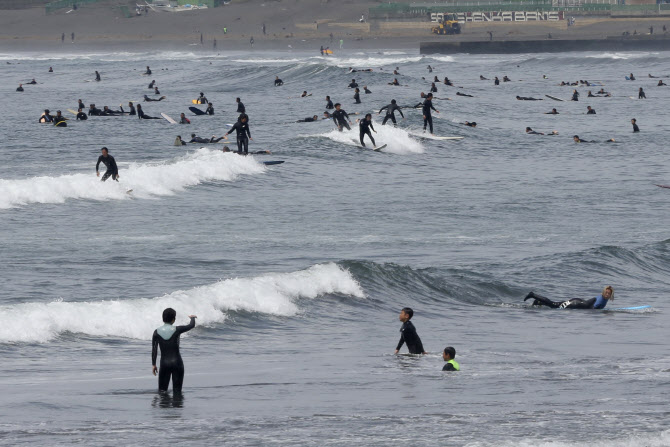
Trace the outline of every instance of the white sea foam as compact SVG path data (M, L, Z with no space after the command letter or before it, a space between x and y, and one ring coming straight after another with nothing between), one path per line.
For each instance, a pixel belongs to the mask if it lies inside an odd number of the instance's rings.
M69 199L110 200L117 200L171 195L189 186L212 180L233 181L240 175L258 174L265 171L264 165L258 162L252 157L242 157L235 154L202 148L190 154L169 162L157 164L132 164L126 169L120 168L120 183L110 179L103 183L90 172L86 174L73 174L54 177L49 176L35 177L18 180L0 180L0 210L33 203L62 203ZM132 196L126 193L128 189L133 189Z
M580 441L559 441L551 440L545 441L531 440L497 441L493 443L478 442L466 444L467 447L487 447L491 446L502 447L667 447L670 443L670 431L667 430L659 433L647 434L636 434L628 436L620 436L615 439L592 440L579 442Z
M418 154L424 152L424 147L420 142L410 137L408 133L403 129L394 127L388 124L383 127L379 121L374 124L377 133L372 133L378 146L388 144L386 148L382 149L382 152L392 153L401 155L410 154ZM358 125L354 121L351 132L345 129L342 133L336 130L319 135L344 144L360 147L359 138ZM372 144L366 135L365 140L367 148L372 148Z
M294 300L301 298L313 299L326 294L335 293L364 298L364 293L359 284L348 271L333 263L319 264L298 272L270 274L248 278L238 278L222 280L213 284L174 292L161 297L107 301L28 303L0 307L0 342L46 342L65 332L81 333L93 336L114 336L138 339L150 339L154 329L160 325L162 312L167 307L175 308L178 316L176 324L187 324L189 314L198 315L197 324L205 326L224 322L228 311L243 311L282 316L295 315L300 310Z

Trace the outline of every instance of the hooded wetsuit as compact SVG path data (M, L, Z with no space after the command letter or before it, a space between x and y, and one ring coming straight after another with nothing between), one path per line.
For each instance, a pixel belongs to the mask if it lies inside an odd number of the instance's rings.
M179 350L180 334L188 331L195 327L195 319L191 317L190 324L183 326L174 326L170 324L165 324L154 331L152 339L152 365L156 367L156 362L158 351L160 345L161 357L158 377L159 383L159 390L163 391L167 391L170 379L172 376L173 388L173 392L180 393L182 388L184 372L184 365Z
M406 343L410 354L422 354L424 350L420 337L419 337L413 324L410 320L402 324L400 331L401 333L401 337L397 346L395 350L400 350L402 346Z
M362 146L365 147L364 138L366 133L372 142L373 146L377 147L374 139L371 134L371 129L374 130L373 123L372 121L367 121L366 119L362 119L359 123L359 135L360 141Z

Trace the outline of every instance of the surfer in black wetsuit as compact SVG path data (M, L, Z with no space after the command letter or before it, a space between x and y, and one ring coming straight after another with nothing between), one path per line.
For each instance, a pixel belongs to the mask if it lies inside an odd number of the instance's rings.
M348 88L357 88L358 86L358 85L355 80L356 79L352 79L351 83L348 86Z
M452 81L447 78L449 77L445 77L443 83L448 86L453 86L453 82Z
M242 103L240 98L238 97L236 98L237 108L237 113L244 114L246 109L245 108L244 104Z
M633 127L633 132L635 133L640 132L639 126L636 123L636 119L634 118L635 119L631 119L631 123Z
M425 133L428 124L430 127L430 133L433 134L433 124L432 120L431 109L435 111L435 112L439 114L439 112L432 104L432 100L433 96L430 92L426 97L425 101L423 102L422 109L423 116L424 122L423 129Z
M545 114L550 114L554 115L559 114L559 113L556 108L552 108L552 111L548 112L545 112Z
M396 86L400 86L399 81L398 82L397 78L394 78L393 82L387 84L389 85Z
M67 127L67 122L66 124L67 119L63 115L62 117L62 113L59 109L56 114L53 118L53 123L55 126L62 127Z
M101 116L103 111L97 108L96 108L95 104L90 104L88 112L88 116Z
M538 295L531 291L524 299L525 302L530 299L534 300L532 304L534 306L545 306L553 308L570 309L604 309L609 301L613 301L614 289L610 286L606 286L603 290L601 296L585 300L579 298L563 301L553 301L548 298Z
M313 115L315 116L305 118L297 121L295 121L299 123L302 122L314 122L319 120L318 115Z
M82 108L80 109L84 109L86 108L84 102L80 99L78 100L77 109Z
M24 84L19 84L19 88L18 86L16 90L18 92L23 92L24 90L25 89L21 86Z
M275 87L284 85L283 84L283 82L277 75L274 81L274 85Z
M37 83L34 77L30 82L26 83L29 85L36 85Z
M108 150L105 146L101 149L102 155L98 159L96 165L96 176L100 177L99 168L100 163L103 163L107 169L102 178L101 177L101 181L105 181L111 176L113 180L118 181L119 176L118 172L118 168L116 163L114 157L108 154Z
M129 110L128 115L136 115L136 110L134 104L133 106L133 102L129 102L128 104Z
M147 75L151 75L152 74L152 70L151 72L149 65L148 67L147 65L145 73L143 74Z
M590 114L595 115L596 113L595 108L594 110L591 106L587 106L587 113L585 114Z
M208 106L204 114L213 115L215 114L214 110L213 105L212 103L208 103Z
M184 113L182 112L180 115L179 125L180 124L190 124L190 120L186 117Z
M522 97L517 95L516 98L517 100L534 101L542 100L543 99L539 99L531 97Z
M335 112L332 113L333 122L334 122L339 131L342 131L344 126L349 130L351 130L349 124L351 124L351 120L349 119L349 115L342 109L340 103L336 103L335 106Z
M423 347L420 337L419 337L413 324L410 320L413 316L413 309L406 307L401 310L399 317L399 319L403 324L400 330L401 334L401 337L394 353L397 354L404 344L406 344L410 354L426 354Z
M95 71L95 76L96 74L95 81L101 81L101 79L100 75L98 71Z
M206 97L205 97L203 92L200 92L200 96L197 99L197 103L200 104L206 104L209 102Z
M438 92L438 90L435 83L433 82L431 85L430 93L434 93Z
M494 80L494 85L496 85L496 86L500 85L500 81L498 77L496 76Z
M366 114L364 119L360 120L359 125L359 135L360 141L362 146L365 147L364 138L366 134L371 141L374 147L376 148L376 143L374 139L371 134L370 129L376 133L376 131L373 126L372 117L370 113Z
M355 99L355 104L359 104L361 103L360 96L360 92L359 88L355 88L355 93L353 98Z
M326 98L327 104L325 108L328 109L334 109L334 106L332 101L330 97L331 96L326 96Z
M137 114L139 119L152 119L150 120L162 119L159 117L155 117L147 115L143 112L142 107L139 103L137 106Z
M188 325L180 326L174 326L177 312L170 308L163 310L163 321L165 324L154 331L152 339L152 371L155 376L158 371L159 391L167 391L170 380L172 377L173 393L181 393L184 374L184 365L179 351L180 339L181 334L194 328L196 316L189 315L190 321ZM157 368L156 363L159 346L161 351L160 368Z
M149 89L153 89L156 82L155 80L152 80L148 86Z
M88 118L87 114L85 112L84 113L82 108L79 108L76 116L76 120L87 120Z
M638 99L646 99L646 95L642 87L640 87L639 90L638 95Z
M159 91L157 86L155 86L154 89L154 93L155 95L159 95L161 94L160 91Z
M364 86L364 93L366 94L370 94L372 93L368 88L367 86Z
M248 148L249 140L252 140L248 123L248 116L245 114L241 114L238 119L238 120L225 135L225 138L234 131L236 131L237 139L238 153L243 154L248 154Z
M573 94L571 100L572 101L579 101L579 92L575 89L574 91L573 89Z
M477 127L477 123L476 122L472 122L466 121L461 124L468 126L469 127L473 127L473 128Z
M542 135L546 135L543 133L535 131L530 127L526 127L525 132L527 133L525 134Z
M468 97L474 97L473 95L465 94L466 93L457 92L456 94L457 96Z
M220 141L226 137L221 137L217 138L213 136L209 139L204 138L196 136L196 134L192 132L191 136L191 140L188 141L188 143L198 143L202 144L215 143Z
M166 98L165 96L161 96L161 97L157 99L153 99L149 97L146 95L144 95L144 101L147 102L154 102L161 101ZM139 105L138 106L139 108Z
M405 118L403 113L401 109L397 104L395 99L392 99L391 103L381 108L378 113L379 115L384 110L386 110L386 114L382 122L384 126L389 119L393 122L394 125L397 125L396 119L394 114L396 110L399 112L403 119Z

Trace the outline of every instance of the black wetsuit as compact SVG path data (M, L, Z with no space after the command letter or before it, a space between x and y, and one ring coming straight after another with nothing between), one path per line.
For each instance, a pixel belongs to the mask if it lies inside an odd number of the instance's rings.
M593 109L589 110L588 109L587 114L596 114L596 111Z
M41 116L39 122L45 123L49 123L53 121L53 116L52 116L49 114L45 114Z
M348 88L357 88L358 86L359 85L355 82L351 82L348 86Z
M144 95L144 101L147 102L161 101L165 98L163 97L162 97L158 99L153 99L149 97L146 95Z
M334 109L334 106L332 100L329 99L327 102L327 104L325 108L328 110L330 109Z
M372 93L366 86L364 89L364 93L366 94L370 94Z
M500 82L498 78L496 78L494 82L494 86L495 84L496 86L500 84Z
M318 121L318 118L314 119L316 118L310 117L309 117L296 121L299 122L313 122Z
M208 143L212 142L212 139L208 139L199 137L195 136L197 137L193 137L188 143Z
M231 134L234 130L237 134L237 142L238 152L241 153L248 154L248 148L249 138L251 137L248 123L242 123L241 121L237 121L228 132L226 135Z
M274 84L275 88L277 86L281 86L283 85L283 81L280 79L275 79Z
M377 147L376 146L376 142L372 136L371 131L372 129L374 132L373 121L367 121L366 119L362 119L359 123L359 135L360 141L362 146L365 147L364 138L366 133L372 142L373 146Z
M593 309L597 299L595 298L585 300L577 298L565 301L557 302L531 292L523 300L534 299L533 304L535 306L539 306L544 305L552 308L575 309Z
M400 331L401 333L401 337L397 346L395 350L400 350L403 344L407 344L408 349L410 354L422 354L424 350L420 337L419 337L413 324L410 320L402 324Z
M101 81L101 77L100 77L99 73L96 72L96 76L95 81Z
M145 114L143 110L139 109L137 113L138 113L138 118L141 119L161 119L160 117L156 117L150 116Z
M436 86L431 86L430 92L433 93L437 93L438 91Z
M94 108L89 108L88 115L89 116L100 116L102 115L102 111L100 109L96 108L92 107Z
M633 125L633 130L634 134L636 132L640 132L639 126L635 123L631 124Z
M137 114L136 111L135 107L132 105L128 106L130 107L130 111L127 113L130 115L135 115Z
M574 92L572 96L572 101L579 101L579 94L578 92Z
M98 172L99 165L102 163L106 166L107 170L101 179L104 183L111 175L113 180L117 180L118 174L118 169L114 157L108 154L107 157L100 155L96 164L96 172Z
M400 107L396 104L390 104L383 107L379 110L379 113L386 109L387 111L385 116L382 122L382 125L385 125L389 118L393 123L395 125L397 124L394 113L395 113L396 109L404 119L404 115Z
M429 125L431 135L433 132L433 124L432 120L431 109L437 111L432 104L432 100L426 99L423 104L422 108L422 112L424 116L424 132L426 129L427 125Z
M638 99L646 99L646 95L644 91L642 90L640 90L638 95Z
M335 124L341 132L343 127L346 127L349 131L351 129L348 123L349 117L347 113L342 109L333 112L332 117Z
M175 331L168 340L163 339L156 330L153 335L152 340L152 365L155 366L158 352L158 348L160 345L161 357L158 378L160 391L167 391L171 376L172 377L173 387L173 392L180 393L182 388L184 372L184 365L179 350L180 334L188 331L195 327L195 319L191 317L190 324L183 326L177 326Z
M237 112L238 113L245 113L245 108L244 104L240 101L239 103L238 101Z
M209 106L204 113L210 115L215 115L213 106Z
M88 118L88 116L82 111L83 112L78 112L76 116L76 120L87 120Z
M16 91L18 92L22 92L24 91L23 87L19 86L20 87L17 87Z
M459 92L457 92L456 95L458 96L469 97L473 97L473 95L466 94Z
M442 370L443 371L457 371L453 365L454 364L448 363L446 364L445 364Z
M361 103L360 99L360 95L359 92L356 92L354 96L355 102L355 104L359 104Z

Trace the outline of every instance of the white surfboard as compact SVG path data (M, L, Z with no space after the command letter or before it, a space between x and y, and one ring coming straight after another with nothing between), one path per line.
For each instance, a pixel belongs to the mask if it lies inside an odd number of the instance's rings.
M177 122L173 119L167 115L168 114L162 112L161 115L162 117L170 123L173 124L177 124Z

